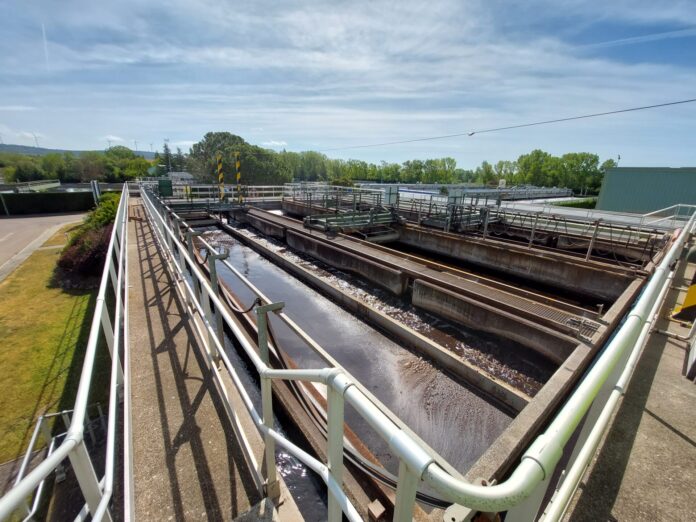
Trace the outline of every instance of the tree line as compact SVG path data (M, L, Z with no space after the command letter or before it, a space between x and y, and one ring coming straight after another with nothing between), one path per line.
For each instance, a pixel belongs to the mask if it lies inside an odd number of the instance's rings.
M537 149L514 160L501 160L494 164L486 161L474 169L463 169L458 167L455 159L450 157L422 160L417 159L398 163L381 162L377 164L358 160L334 159L316 151L294 152L282 151L278 152L250 144L240 137L227 132L212 132L206 134L202 140L192 146L185 160L187 169L201 181L212 182L216 180L216 154L221 151L226 183L233 183L235 179L234 164L234 153L240 154L243 185L277 184L294 181L323 181L341 184L350 184L356 181L392 183L453 183L498 184L499 180L505 179L508 185L528 185L570 188L577 192L598 193L605 171L617 165L611 158L601 163L598 155L586 152L570 153L558 156Z
M392 183L467 183L493 185L504 179L510 185L525 185L566 187L580 193L597 193L606 170L616 166L616 162L610 159L600 163L598 155L585 152L568 153L558 157L538 149L512 160L502 160L495 163L484 162L473 170L458 167L455 159L450 157L421 160L415 159L399 163L381 162L377 164L354 159L346 160L330 158L316 151L292 152L283 150L278 152L250 144L240 137L228 132L209 132L185 154L179 148L173 154L167 142L151 163L124 146L111 147L104 152L86 152L79 155L54 153L40 157L5 153L0 154L0 170L7 181L29 181L39 179L58 179L62 182L86 182L94 179L109 182L122 182L149 175L149 170L152 166L159 176L171 171L189 171L200 182L211 183L217 181L217 153L221 152L226 183L235 183L235 153L239 153L241 163L242 183L250 185L272 185L295 181L321 181L347 185L357 181Z
M0 153L0 170L6 182L15 182L31 181L43 179L57 179L64 183L87 182L93 180L108 182L120 182L132 180L148 175L148 170L152 165L149 161L123 146L114 146L103 152L95 151L83 152L77 155L70 152L60 153L50 153L43 156L26 155L14 153Z

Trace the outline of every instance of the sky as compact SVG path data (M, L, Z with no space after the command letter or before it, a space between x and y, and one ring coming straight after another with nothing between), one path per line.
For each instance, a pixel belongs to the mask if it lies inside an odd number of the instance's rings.
M164 140L185 151L208 131L230 131L257 145L280 150L320 150L332 157L397 162L413 159L452 156L462 168L471 168L486 160L513 159L537 147L552 153L594 152L603 159L620 157L623 166L696 166L696 103L594 119L441 140L368 148L346 147L471 131L679 100L696 98L696 0L459 0L337 1L291 0L213 1L203 0L35 1L0 0L0 135L4 143L35 144L50 148L101 149L114 144L160 151Z

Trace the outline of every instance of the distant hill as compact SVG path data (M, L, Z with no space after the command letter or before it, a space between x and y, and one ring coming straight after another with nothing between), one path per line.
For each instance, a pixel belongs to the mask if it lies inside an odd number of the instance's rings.
M0 152L17 153L27 155L41 156L53 153L62 153L69 152L78 155L88 151L83 151L59 149L52 149L39 147L11 144L0 144ZM154 153L147 151L135 151L136 154L148 159L154 159Z

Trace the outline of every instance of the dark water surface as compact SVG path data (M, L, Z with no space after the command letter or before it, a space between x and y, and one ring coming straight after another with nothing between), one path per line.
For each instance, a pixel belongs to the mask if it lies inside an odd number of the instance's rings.
M466 472L510 422L512 418L472 390L439 371L427 361L410 352L294 278L249 248L239 243L222 231L206 231L203 237L214 245L229 247L231 263L272 300L285 302L285 312L305 331L437 452L461 472ZM317 355L310 351L301 340L271 314L271 326L277 342L299 367L318 368L325 366ZM345 420L389 470L396 472L396 463L385 443L348 407ZM228 268L218 262L218 274L246 306L252 303L253 295Z

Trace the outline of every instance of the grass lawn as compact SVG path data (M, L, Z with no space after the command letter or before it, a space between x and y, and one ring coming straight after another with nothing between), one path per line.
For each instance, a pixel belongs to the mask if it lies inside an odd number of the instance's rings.
M45 242L42 246L61 246L67 243L67 237L79 229L81 225L81 221L80 223L72 223L65 225L58 230L54 235Z
M28 259L0 284L0 338L4 339L0 347L0 463L20 457L28 444L37 417L43 413L72 408L81 368L83 351L88 337L92 311L96 297L96 290L76 290L66 291L51 286L52 273L60 254L60 248L35 251ZM59 245L66 241L62 230L47 242ZM74 223L63 228L75 227Z

